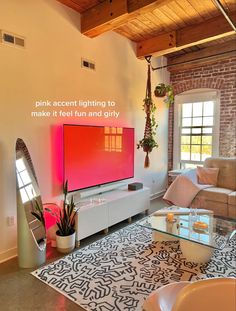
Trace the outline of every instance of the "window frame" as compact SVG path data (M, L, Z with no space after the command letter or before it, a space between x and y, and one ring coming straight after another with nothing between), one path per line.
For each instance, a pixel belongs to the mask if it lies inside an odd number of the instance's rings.
M181 167L180 149L181 137L181 111L183 103L190 103L208 101L214 101L214 112L212 140L212 156L219 157L219 139L220 117L220 92L217 90L207 89L195 89L190 91L184 92L175 96L174 114L173 143L173 169L180 169ZM186 160L185 163L190 163L194 165L202 165L203 161Z
M24 170L20 171L19 172L17 166L16 169L16 178L18 178L18 174L21 179L20 173L24 171L28 171L27 172L31 181L27 183L24 183L21 178L22 183L21 187L17 181L17 189L18 189L20 194L20 198L22 202L22 204L25 204L29 202L34 198L38 197L40 194L37 183L30 167L29 166L28 162L25 158L24 153L23 155L22 151L18 151L16 155L16 159L19 160L21 159L23 162L24 166ZM32 186L33 190L33 194L31 198L25 188L29 186ZM25 192L28 199L26 199L28 200L23 202L23 198L21 192L21 191L23 188Z

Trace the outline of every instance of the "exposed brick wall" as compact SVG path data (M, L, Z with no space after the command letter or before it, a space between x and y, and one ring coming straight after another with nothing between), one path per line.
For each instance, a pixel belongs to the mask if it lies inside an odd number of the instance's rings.
M220 131L219 152L220 156L231 157L236 155L236 56L226 59L194 68L182 71L172 72L170 76L171 83L174 88L175 95L176 95L189 90L203 88L208 88L220 90ZM169 126L168 167L169 171L173 166L173 126L174 121L173 106L169 111Z

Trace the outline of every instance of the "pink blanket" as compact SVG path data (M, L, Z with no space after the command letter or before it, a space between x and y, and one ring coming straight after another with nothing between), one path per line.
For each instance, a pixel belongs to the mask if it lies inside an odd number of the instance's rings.
M206 185L198 184L196 173L196 169L193 169L177 177L167 190L163 198L166 201L171 204L182 207L190 207L191 204L193 200L200 190L210 187L212 187L212 185Z

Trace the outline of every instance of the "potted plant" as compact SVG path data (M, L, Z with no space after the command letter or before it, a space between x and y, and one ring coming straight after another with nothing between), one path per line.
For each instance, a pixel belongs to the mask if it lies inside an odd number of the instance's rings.
M154 91L154 95L157 97L162 97L166 96L166 97L164 101L168 106L169 108L174 102L174 94L173 87L171 85L167 85L163 83L159 83L156 87Z
M40 202L36 199L38 198L33 198L31 201L32 210L31 213L37 220L41 222L44 228L44 230L46 230L45 223L45 219L44 217L43 206L40 198Z
M56 239L57 247L58 251L64 253L68 253L72 251L74 249L75 245L75 216L77 211L76 206L74 202L73 196L72 195L69 202L67 201L68 189L68 182L67 180L63 186L63 195L64 193L63 207L61 211L60 209L58 220L57 218L57 223L58 229L56 232Z
M151 136L152 137L144 138L142 140L141 139L137 145L138 150L139 148L143 148L143 151L146 152L150 153L153 149L153 148L158 147L158 145L153 137Z
M163 83L159 83L156 87L154 91L154 95L157 97L164 97L166 94L166 85Z
M56 222L58 229L56 232L56 238L57 250L62 253L68 253L72 251L74 249L75 245L75 217L76 213L78 210L78 208L76 208L76 204L74 202L73 196L71 196L69 203L67 199L68 191L68 181L66 181L63 186L63 191L64 197L62 210L61 208L58 213L52 213L50 209L46 208L44 209L48 211L52 214L52 215L56 217Z

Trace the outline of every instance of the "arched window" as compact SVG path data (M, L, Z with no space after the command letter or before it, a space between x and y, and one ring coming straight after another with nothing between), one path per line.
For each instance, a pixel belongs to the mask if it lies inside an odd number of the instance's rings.
M173 163L175 169L183 169L196 166L197 165L202 165L203 161L208 157L219 155L219 92L211 89L197 89L185 92L175 96L174 121L174 148Z

